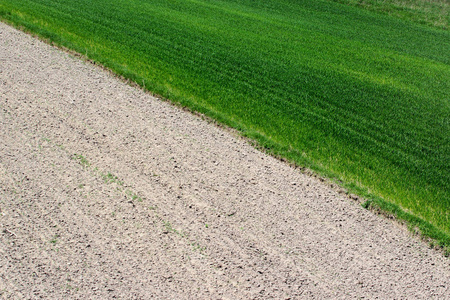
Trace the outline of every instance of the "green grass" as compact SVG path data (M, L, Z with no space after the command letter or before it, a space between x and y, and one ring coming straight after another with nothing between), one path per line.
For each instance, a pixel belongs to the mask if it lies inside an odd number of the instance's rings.
M444 29L448 29L450 20L450 2L447 0L333 0L333 1L345 4L364 8L375 12L398 17L402 19L409 20L422 24Z
M271 0L262 1L240 0L101 0L1 0L0 7L1 18L60 45L79 52L143 86L148 90L205 114L239 130L269 152L314 170L371 199L377 199L396 208L398 217L407 220L415 218L431 229L425 233L450 246L450 35L447 31L329 1Z

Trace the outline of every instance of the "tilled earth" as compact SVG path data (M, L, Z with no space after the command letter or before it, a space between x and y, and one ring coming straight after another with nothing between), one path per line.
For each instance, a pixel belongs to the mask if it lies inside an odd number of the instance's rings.
M450 299L450 269L449 260L419 241L398 225L374 215L326 184L256 150L233 134L128 85L99 68L60 51L0 22L0 298L93 299L282 299L357 298Z

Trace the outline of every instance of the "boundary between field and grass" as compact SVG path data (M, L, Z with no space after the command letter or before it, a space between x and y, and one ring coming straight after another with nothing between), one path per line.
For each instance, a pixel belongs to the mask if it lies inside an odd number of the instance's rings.
M106 70L123 81L135 87L139 87L157 98L197 115L205 120L229 131L245 139L256 148L263 152L289 164L302 172L321 179L340 192L373 212L384 216L406 226L412 234L429 243L430 247L442 252L446 256L450 256L450 236L428 222L406 211L396 204L391 203L354 184L350 184L340 181L337 175L310 160L294 149L289 149L272 141L255 131L250 130L217 112L195 104L186 99L166 98L154 93L146 87L144 79L139 77L102 57L101 59L90 57L88 53L58 36L39 27L13 18L7 19L0 15L0 21L15 27L34 36L45 42Z

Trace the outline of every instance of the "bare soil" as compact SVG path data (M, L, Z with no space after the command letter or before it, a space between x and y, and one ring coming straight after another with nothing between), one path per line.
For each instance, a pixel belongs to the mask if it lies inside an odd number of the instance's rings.
M101 69L41 42L0 22L0 298L10 299L150 299L292 299L357 298L450 299L450 265L447 259L391 221L376 216L322 182L256 150L233 134L130 86Z

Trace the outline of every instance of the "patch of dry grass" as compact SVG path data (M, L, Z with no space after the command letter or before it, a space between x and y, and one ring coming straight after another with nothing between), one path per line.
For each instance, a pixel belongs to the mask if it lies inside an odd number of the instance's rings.
M448 30L450 18L450 2L447 0L332 0L332 1L354 6L361 7L373 11L401 18L401 19L410 20L418 23Z

